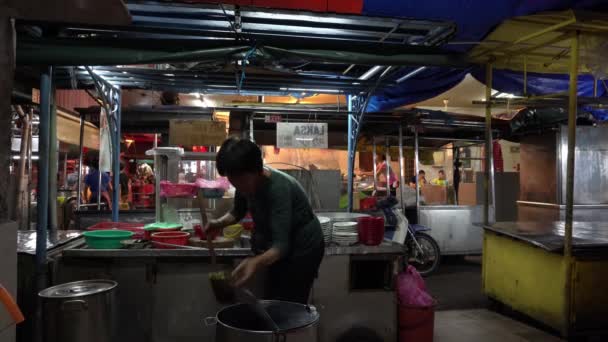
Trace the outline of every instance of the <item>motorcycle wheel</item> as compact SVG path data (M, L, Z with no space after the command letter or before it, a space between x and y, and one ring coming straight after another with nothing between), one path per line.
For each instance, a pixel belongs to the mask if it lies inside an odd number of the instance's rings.
M440 263L441 256L439 246L433 238L427 234L423 233L416 233L415 237L422 250L422 255L413 241L410 244L410 255L408 263L415 267L418 272L423 276L427 276L436 271Z

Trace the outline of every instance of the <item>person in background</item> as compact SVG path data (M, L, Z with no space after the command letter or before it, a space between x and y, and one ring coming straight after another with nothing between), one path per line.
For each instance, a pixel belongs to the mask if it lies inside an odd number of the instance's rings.
M376 167L376 176L380 187L386 187L387 182L386 181L386 169L387 165L386 160L386 155L382 154L378 156L379 162ZM388 183L390 187L390 192L392 196L396 196L396 190L399 186L399 182L392 168L390 168L389 173L389 181Z
M439 170L438 175L438 177L432 180L431 183L433 185L443 186L447 186L448 184L444 170Z
M97 203L98 196L98 192L101 191L101 199L107 203L110 208L112 205L111 199L109 191L112 191L112 186L110 180L110 176L106 173L101 173L101 188L99 188L99 164L98 160L90 160L89 163L89 173L85 177L85 185L84 192L81 197L85 199L87 203ZM90 197L85 196L90 192Z
M418 175L418 179L419 185L421 188L425 185L427 184L426 175L425 171L423 170L419 170ZM413 176L410 182L409 186L415 189L416 187L416 176Z
M243 285L264 267L268 269L266 298L306 304L325 251L323 233L320 224L313 211L305 192L297 180L287 174L263 165L262 152L256 144L246 139L229 138L222 145L216 157L216 164L219 175L225 176L236 189L233 208L230 212L218 219L210 221L205 229L218 230L238 222L250 211L256 227L251 238L253 256L243 260L232 273L234 285L238 287Z
M120 201L120 209L125 210L129 210L133 208L133 203L132 182L128 170L127 164L121 161L121 171L119 175L120 191L119 195Z

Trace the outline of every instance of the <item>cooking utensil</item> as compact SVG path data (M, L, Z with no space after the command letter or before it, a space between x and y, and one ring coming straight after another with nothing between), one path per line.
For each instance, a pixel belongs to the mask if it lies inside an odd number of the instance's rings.
M243 295L243 302L250 305L254 311L256 315L263 319L266 324L267 328L273 331L278 332L280 329L266 310L262 304L258 299L249 289L245 288L239 288L239 292Z
M74 342L109 342L117 340L115 291L117 283L110 280L87 280L58 285L44 290L38 294L42 301L42 307L44 311L45 341Z

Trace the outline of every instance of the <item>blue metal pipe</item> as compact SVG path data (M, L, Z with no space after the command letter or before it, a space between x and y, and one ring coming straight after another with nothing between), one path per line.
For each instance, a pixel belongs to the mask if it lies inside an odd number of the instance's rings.
M115 130L112 136L113 178L113 187L112 216L112 220L117 223L119 219L119 210L120 198L119 194L120 186L120 153L121 131L121 91L118 87L117 94L116 104L117 108L116 113Z
M354 150L355 146L354 139L356 139L354 129L353 121L354 117L352 113L352 95L348 95L347 98L348 112L349 110L348 119L348 137L347 141L348 151L347 155L348 157L347 185L348 201L348 206L347 208L349 212L353 212L353 187L355 151Z
M38 210L36 232L37 232L36 247L37 281L38 289L41 290L46 287L46 277L47 241L49 199L49 166L51 101L52 79L52 67L48 67L41 75L40 92L40 112L39 135L38 185L38 191L37 208Z

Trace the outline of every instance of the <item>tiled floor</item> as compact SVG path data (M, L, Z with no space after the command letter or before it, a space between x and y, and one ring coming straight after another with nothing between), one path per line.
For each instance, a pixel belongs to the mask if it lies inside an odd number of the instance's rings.
M528 341L539 342L558 342L562 340L539 330L491 311L480 309L472 310L459 310L437 311L435 314L435 327L434 342L484 342L488 341L497 342L524 342Z

